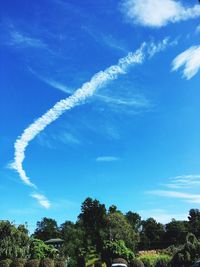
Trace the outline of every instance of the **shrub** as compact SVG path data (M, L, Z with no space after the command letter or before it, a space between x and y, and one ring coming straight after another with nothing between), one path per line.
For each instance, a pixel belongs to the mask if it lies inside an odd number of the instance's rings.
M16 258L16 260L15 258L11 264L11 267L24 267L26 262L26 260L21 258Z
M41 260L40 263L40 267L54 267L54 261L52 259L48 258L45 258Z
M54 266L57 267L65 267L65 261L63 260L57 260L54 262Z
M155 267L168 267L169 265L169 260L168 260L164 258L160 258L162 259L158 259L156 263Z
M5 260L0 260L0 267L9 267L12 261L9 259L3 259Z
M37 259L30 259L32 260L28 260L26 263L25 267L39 267L40 263L41 262Z
M144 265L142 261L136 258L130 262L130 267L144 267Z
M102 267L102 265L101 261L96 261L94 265L94 267Z
M170 261L171 261L171 256L163 254L145 254L147 255L140 256L139 259L143 262L145 267L161 267L159 266L163 267L168 266ZM164 264L166 265L161 265ZM159 265L156 265L157 264Z

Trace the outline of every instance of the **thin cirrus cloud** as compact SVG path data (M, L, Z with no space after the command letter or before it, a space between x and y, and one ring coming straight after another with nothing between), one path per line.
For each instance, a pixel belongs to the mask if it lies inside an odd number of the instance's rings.
M191 188L195 186L200 186L200 175L181 175L179 176L178 176L171 178L169 183L165 184L166 187L171 188Z
M96 161L99 162L113 162L118 161L121 159L119 157L113 156L100 156L96 158Z
M176 191L160 190L151 190L153 191L149 191L148 193L153 195L162 197L173 198L184 200L186 202L191 203L195 203L200 204L200 194L194 194L182 192Z
M82 103L89 97L93 96L97 89L101 88L103 86L109 81L117 79L119 75L125 74L127 70L130 65L138 64L142 64L146 58L148 59L152 52L148 50L148 44L143 43L137 51L133 53L131 51L127 56L120 59L119 60L117 65L113 65L105 70L97 73L92 77L90 81L83 84L82 87L76 90L73 95L59 101L50 109L24 130L21 136L18 137L14 145L15 149L14 162L9 166L13 169L17 171L22 181L27 185L36 188L35 184L31 181L23 167L23 163L25 159L26 154L25 153L28 146L31 141L50 124L59 118L65 111L69 110ZM35 194L35 198L39 201L40 204L44 206L44 203L48 203L48 200L43 196L44 198L36 196ZM168 43L166 43L167 48Z
M181 2L173 0L148 0L144 1L138 0L122 0L122 11L130 22L144 26L158 28L165 26L169 23L173 23L187 20L196 18L200 16L200 5L197 4L191 7L184 6Z
M186 202L191 203L195 203L200 204L200 194L197 194L191 193L191 189L190 191L187 190L192 188L192 189L200 187L200 175L196 175L190 174L192 175L180 175L169 179L169 183L164 184L164 186L169 188L172 189L176 189L175 191L169 190L156 190L148 191L147 193L155 196L179 199Z
M40 205L45 208L48 209L50 208L51 204L50 202L44 195L36 193L32 193L34 194L31 194L31 197L37 200Z
M188 80L190 79L197 74L200 68L200 45L196 45L198 46L193 46L186 50L180 54L173 60L172 65L172 71L176 71L180 69L181 68L183 68L183 77L187 79Z
M147 108L150 106L149 102L145 97L136 95L134 96L129 96L128 99L124 97L123 99L121 96L114 97L106 94L103 94L95 93L94 96L97 100L105 103L112 106L124 106L138 108ZM59 81L54 80L54 79L39 75L37 72L32 69L33 68L28 67L28 70L39 79L46 84L53 88L63 92L67 94L73 94L74 90L68 87L63 83ZM154 51L156 50L162 50L166 44L162 43L163 44L159 44L159 48L152 44L150 48L149 49L150 56L154 56L152 55L158 51ZM164 42L168 41L168 39L165 39Z
M13 30L13 31L10 32L10 39L9 44L15 46L19 46L23 48L29 47L36 48L46 48L46 44L42 41L39 39L31 37L21 32Z

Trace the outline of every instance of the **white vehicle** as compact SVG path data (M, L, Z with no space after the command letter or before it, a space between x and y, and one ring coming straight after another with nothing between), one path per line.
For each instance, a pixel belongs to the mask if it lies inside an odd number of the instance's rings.
M127 267L127 265L123 263L114 263L110 266L113 267Z

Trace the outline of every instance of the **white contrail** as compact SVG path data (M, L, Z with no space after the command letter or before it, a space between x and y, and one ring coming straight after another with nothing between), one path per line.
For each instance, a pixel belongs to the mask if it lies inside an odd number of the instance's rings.
M145 55L144 48L145 50L146 45L144 42L139 49L134 53L130 52L126 57L120 59L117 65L114 65L108 68L104 71L101 71L94 75L89 82L84 83L81 88L77 89L74 94L69 97L58 102L49 110L43 115L39 118L33 123L25 129L21 136L19 136L14 145L15 149L14 161L11 165L11 168L15 169L19 174L22 181L29 186L37 188L31 181L27 175L23 168L23 162L25 158L25 151L31 140L32 140L42 131L50 124L61 116L65 111L70 109L80 104L89 97L93 95L96 90L105 85L108 81L116 79L120 74L125 74L125 72L130 65L136 64L140 64L144 61ZM148 49L146 52L147 56L151 56L151 52Z

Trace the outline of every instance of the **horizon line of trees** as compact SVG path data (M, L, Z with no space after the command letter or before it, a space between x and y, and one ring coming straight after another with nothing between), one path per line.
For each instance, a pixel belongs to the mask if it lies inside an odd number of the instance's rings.
M70 266L84 266L86 260L91 251L109 265L112 259L120 254L129 259L133 258L135 253L141 250L145 250L164 249L170 246L179 246L185 243L185 240L188 233L194 234L200 240L200 209L190 209L188 216L188 220L177 220L173 219L165 225L158 222L153 218L143 220L138 213L130 211L124 214L114 205L106 209L105 204L100 203L97 199L86 198L81 207L81 211L75 223L67 220L59 226L55 219L45 217L40 221L37 222L35 232L29 237L26 225L21 225L17 228L20 232L18 239L22 238L24 247L30 238L45 241L52 238L61 238L65 241L61 252L62 256L71 260ZM5 220L0 221L0 258L1 256L1 246L3 239L6 235L6 229Z

